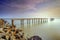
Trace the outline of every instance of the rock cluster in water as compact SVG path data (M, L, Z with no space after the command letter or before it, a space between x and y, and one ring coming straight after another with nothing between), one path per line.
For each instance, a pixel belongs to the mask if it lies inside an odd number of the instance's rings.
M8 23L2 19L0 19L0 40L26 40L24 36L24 34L23 30L17 29L15 25L10 26L9 23Z

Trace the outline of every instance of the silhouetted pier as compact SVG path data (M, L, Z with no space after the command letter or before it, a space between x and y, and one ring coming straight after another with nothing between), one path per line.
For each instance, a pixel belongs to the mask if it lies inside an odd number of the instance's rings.
M26 23L29 24L38 24L47 23L48 22L48 18L15 18L10 20L12 20L12 25L14 25L14 21L16 20L20 20L21 23L19 24L24 25L24 21L26 20Z

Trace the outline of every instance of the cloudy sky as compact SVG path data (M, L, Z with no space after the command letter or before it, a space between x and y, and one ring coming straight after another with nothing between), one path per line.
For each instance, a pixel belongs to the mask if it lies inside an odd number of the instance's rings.
M0 0L0 17L2 17L7 18L5 17L10 18L17 18L30 17L60 17L60 0Z

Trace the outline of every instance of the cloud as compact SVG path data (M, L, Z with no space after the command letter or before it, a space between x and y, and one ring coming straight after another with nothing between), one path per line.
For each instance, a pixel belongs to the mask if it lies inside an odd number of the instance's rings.
M30 10L28 11L33 10L35 10L42 9L50 7L55 7L60 6L60 0L7 0L3 1L5 0L0 0L0 4L1 2L0 7L0 11L5 12L3 11L7 12L11 11L9 12L14 12L18 11L20 13L26 11ZM42 4L44 8L40 7L42 8L37 8L38 5L39 7L42 6Z
M6 1L2 0L2 2L0 0L1 3L0 6L2 6L2 5L5 6L2 8L3 10L10 10L11 8L12 10L17 10L17 9L21 11L33 9L32 10L38 9L36 8L37 4L41 3L46 2L47 0L6 0ZM1 4L3 4L1 5ZM0 8L1 8L1 7Z
M46 2L48 0L23 0L22 3L20 3L18 2L19 0L16 2L12 2L10 5L10 7L15 7L21 9L21 8L24 9L36 9L36 5L40 3Z

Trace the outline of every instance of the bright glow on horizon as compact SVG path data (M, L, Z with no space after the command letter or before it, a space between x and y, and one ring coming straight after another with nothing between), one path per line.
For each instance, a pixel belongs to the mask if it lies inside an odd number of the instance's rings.
M38 12L34 13L34 16L38 16L38 18L50 18L50 14L52 13L46 10L39 10L41 11L36 11Z

